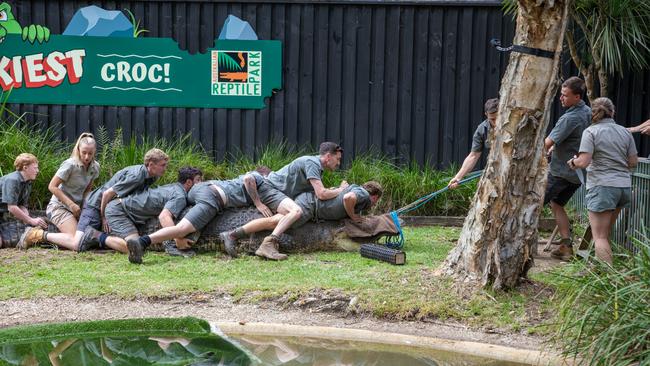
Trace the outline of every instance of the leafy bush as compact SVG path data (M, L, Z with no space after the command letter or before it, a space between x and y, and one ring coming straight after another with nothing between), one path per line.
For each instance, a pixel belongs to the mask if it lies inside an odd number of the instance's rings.
M21 126L18 121L11 124L4 121L0 123L0 129L2 136L0 140L0 174L5 175L15 171L13 164L17 154L28 152L34 154L39 161L39 173L35 181L32 186L32 193L30 197L31 205L38 207L45 207L50 199L51 195L47 187L51 178L57 171L61 163L70 156L70 150L66 150L66 145L59 141L57 139L53 129L44 130L40 134L35 135L30 127L26 126Z
M190 135L186 135L177 140L171 141L160 139L150 139L146 138L140 143L134 137L126 143L123 141L121 128L116 130L115 135L111 138L106 130L100 126L96 135L98 146L97 159L101 167L99 182L106 182L114 173L127 166L132 165L143 164L144 155L149 150L154 147L162 150L170 156L170 163L165 174L160 180L160 184L176 182L178 169L185 166L192 166L201 169L207 179L217 179L225 177L224 165L216 165L210 156L205 153L201 148L190 141Z
M32 187L32 193L30 197L30 204L34 207L46 207L51 195L47 188L50 179L56 172L60 164L69 157L69 151L65 151L66 146L56 138L54 129L43 130L39 134L35 134L32 128L21 124L24 117L15 114L5 107L10 93L0 94L0 151L0 177L16 170L13 165L16 155L27 152L34 154L38 158L40 172Z
M580 269L579 275L571 276L559 273L556 277L561 304L559 316L560 322L555 341L567 356L578 356L580 364L595 365L650 365L650 239L647 232L639 240L633 239L639 252L634 254L623 248L617 248L618 254L613 267L603 262L595 261L590 264L576 264Z
M134 139L124 142L120 128L111 136L101 125L95 134L98 144L97 159L101 166L100 176L96 184L107 181L114 173L126 166L141 164L146 151L154 147L160 148L172 158L166 174L160 180L160 184L174 182L179 168L185 166L193 166L201 169L206 179L231 179L262 164L276 171L299 156L316 153L305 147L297 147L284 143L272 143L262 148L256 161L241 153L230 156L226 161L218 164L200 146L192 142L190 134L173 141L145 138L141 141ZM384 188L384 195L375 209L375 213L386 212L402 207L425 195L445 187L448 181L455 173L454 167L444 171L433 170L428 164L421 168L416 162L403 166L397 166L390 160L376 153L369 153L355 158L346 170L334 172L325 172L323 182L326 187L338 186L343 179L350 183L361 184L369 180L378 181ZM39 159L41 171L35 183L31 199L33 207L43 209L46 205L51 195L47 189L47 184L62 162L70 156L72 144L59 142L59 126L41 130L35 135L31 127L24 124L20 116L6 115L11 113L1 104L0 112L0 171L3 175L13 171L13 161L20 152L31 152ZM417 215L462 215L466 213L475 189L475 182L446 193L411 214Z

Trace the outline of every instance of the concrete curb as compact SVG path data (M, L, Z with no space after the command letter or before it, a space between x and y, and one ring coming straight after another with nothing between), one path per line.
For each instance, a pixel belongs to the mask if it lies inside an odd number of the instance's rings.
M560 355L534 350L523 350L510 347L467 341L460 341L409 335L394 333L389 333L355 329L313 326L290 325L269 323L247 323L243 324L230 322L217 322L216 325L226 334L238 334L272 336L286 336L335 339L417 347L459 353L504 361L522 363L532 365L572 365L573 363L564 359Z

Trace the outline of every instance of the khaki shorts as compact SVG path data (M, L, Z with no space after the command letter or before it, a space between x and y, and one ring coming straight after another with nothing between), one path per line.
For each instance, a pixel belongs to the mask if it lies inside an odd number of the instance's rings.
M65 205L60 202L51 200L48 205L46 209L46 214L48 218L58 229L61 225L65 222L71 219L75 219L75 218L71 211Z
M219 195L210 185L203 185L193 187L188 194L188 203L192 203L194 204L185 215L183 218L188 220L197 231L199 231L205 227L215 216L223 211L223 203Z
M258 194L262 203L264 204L276 214L280 203L285 199L289 197L269 183L270 182L265 181L257 187Z
M631 188L627 187L623 188L618 187L598 186L594 186L587 190L586 199L587 205L587 209L592 212L601 212L613 210L620 208L629 207L631 196Z
M124 208L119 200L112 200L107 206L105 210L105 216L111 231L110 234L117 236L124 239L131 235L138 235L139 233L135 224Z

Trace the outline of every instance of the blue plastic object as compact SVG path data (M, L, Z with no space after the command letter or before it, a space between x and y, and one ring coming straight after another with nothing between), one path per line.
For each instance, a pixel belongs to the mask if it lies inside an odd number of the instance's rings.
M385 245L390 248L395 249L401 249L404 244L404 237L400 222L399 223L398 213L395 211L390 211L390 215L398 231L398 235L386 237Z
M225 21L221 31L219 35L218 39L223 40L258 40L257 35L249 23L233 15L229 15Z
M62 35L81 36L120 37L133 37L133 25L121 11L115 10L111 11L92 5L80 9L76 12L64 31Z

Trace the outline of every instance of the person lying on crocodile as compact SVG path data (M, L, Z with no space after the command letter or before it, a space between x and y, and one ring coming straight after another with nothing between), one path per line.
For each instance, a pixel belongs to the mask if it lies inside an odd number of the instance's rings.
M292 224L291 228L298 228L309 221L330 220L338 221L347 218L356 221L362 220L360 214L372 208L382 196L383 190L380 184L374 181L368 181L361 186L353 184L346 187L333 199L325 200L317 199L315 192L304 192L297 196L294 201L301 209L302 213L299 219ZM259 218L231 231L221 233L220 236L225 246L235 248L237 240L258 232L269 230L274 230L282 218L282 214L277 214L271 217Z
M177 182L152 188L120 198L112 200L106 207L105 216L110 228L110 237L114 237L119 242L118 251L127 253L127 242L133 238L137 238L139 234L137 226L145 224L148 219L157 218L163 227L174 226L174 219L179 217L187 204L187 192L196 184L201 182L202 172L198 169L190 167L179 168Z
M252 171L231 180L212 180L203 182L196 185L188 192L188 204L193 205L176 225L165 227L153 233L137 237L131 237L127 242L129 253L129 262L141 265L145 250L152 244L160 243L173 238L179 251L191 249L192 240L185 237L201 230L220 213L225 209L247 207L254 205L263 215L268 216L272 214L269 208L260 198L260 192L270 188L269 184L264 185L265 180L258 171ZM232 248L226 247L227 253L235 257L236 251Z
M268 206L277 217L278 221L274 226L271 234L265 237L255 254L260 257L273 260L287 260L287 255L279 252L279 237L299 219L303 213L299 205L294 202L294 198L305 192L313 192L316 197L323 201L333 199L338 195L349 185L344 180L338 188L325 188L322 182L322 175L324 170L334 171L340 166L343 150L339 145L333 142L322 142L319 147L319 155L313 155L301 156L277 171L271 172L265 180L265 187L271 187L261 192L262 199L268 202ZM231 241L223 240L227 248L234 248Z

